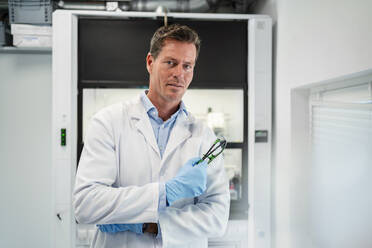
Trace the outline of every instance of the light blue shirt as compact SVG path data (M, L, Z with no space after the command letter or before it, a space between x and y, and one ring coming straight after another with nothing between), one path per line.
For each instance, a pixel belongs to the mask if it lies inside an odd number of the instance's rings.
M170 134L172 130L178 116L183 112L187 113L184 103L181 101L179 109L167 120L164 122L158 115L158 111L146 95L146 91L141 94L141 100L149 117L154 133L159 149L161 157L162 157L169 139Z
M145 109L147 113L159 148L160 156L162 157L167 145L169 138L171 132L173 128L178 116L184 112L188 116L184 103L181 101L179 109L171 116L168 120L164 121L158 116L158 111L147 96L147 90L141 94L141 100ZM166 197L165 182L161 182L159 177L159 192L158 211L163 211L166 207ZM161 238L161 231L159 223L158 225L158 233L157 238Z

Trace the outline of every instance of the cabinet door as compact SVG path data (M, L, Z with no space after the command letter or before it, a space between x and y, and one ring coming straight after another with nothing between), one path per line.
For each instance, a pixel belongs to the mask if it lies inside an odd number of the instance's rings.
M184 101L188 110L198 119L204 122L214 131L217 136L224 136L229 143L243 144L244 123L243 102L243 90L239 89L189 89L184 97ZM135 98L145 90L143 89L107 89L93 88L93 89L83 89L83 140L90 121L93 115L106 106L116 103L129 100ZM223 155L225 159L225 165L226 173L229 179L229 184L231 196L231 200L236 201L242 199L243 194L242 189L243 176L242 159L243 149L241 148L232 148L226 149Z

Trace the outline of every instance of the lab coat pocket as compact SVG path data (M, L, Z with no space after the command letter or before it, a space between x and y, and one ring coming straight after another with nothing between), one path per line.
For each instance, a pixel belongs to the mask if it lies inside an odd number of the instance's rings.
M153 171L152 164L159 160L156 155L146 143L143 139L142 135L137 132L126 133L125 139L133 141L134 142L128 142L122 141L122 148L120 155L120 186L124 187L134 185L140 186L149 183L153 182L152 175Z

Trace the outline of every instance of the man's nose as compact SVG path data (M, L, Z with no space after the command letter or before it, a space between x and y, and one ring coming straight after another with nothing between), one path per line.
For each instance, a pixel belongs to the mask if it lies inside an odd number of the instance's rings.
M174 69L173 72L173 76L178 78L183 76L184 72L182 64L179 64L172 69Z

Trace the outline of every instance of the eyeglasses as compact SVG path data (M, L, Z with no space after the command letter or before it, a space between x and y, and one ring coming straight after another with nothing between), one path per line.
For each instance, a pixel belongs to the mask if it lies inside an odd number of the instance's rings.
M221 137L222 138L217 138L216 141L215 141L207 152L202 158L202 159L197 162L196 164L198 164L208 158L209 159L208 164L209 164L217 157L223 152L227 145L227 142L225 138Z

